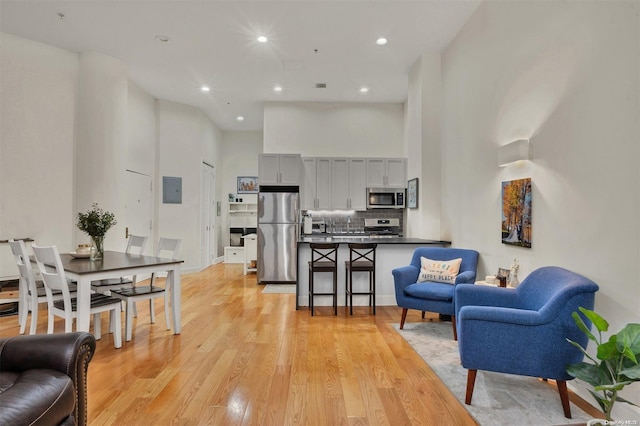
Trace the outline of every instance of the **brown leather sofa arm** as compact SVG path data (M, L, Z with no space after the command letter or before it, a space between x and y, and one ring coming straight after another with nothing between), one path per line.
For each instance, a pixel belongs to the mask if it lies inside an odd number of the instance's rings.
M88 365L93 356L96 346L96 340L92 334L85 332L70 333L20 336L0 339L0 370L19 372L34 369L48 369L60 371L70 377L75 387L76 402L74 412L74 417L78 425L87 425L87 375Z

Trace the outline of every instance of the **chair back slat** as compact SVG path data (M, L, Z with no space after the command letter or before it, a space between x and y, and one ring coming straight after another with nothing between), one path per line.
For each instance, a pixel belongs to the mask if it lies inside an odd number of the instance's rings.
M159 241L156 253L156 257L168 257L173 259L177 259L179 249L181 244L181 239L162 238L162 236Z
M310 243L311 255L311 267L321 262L323 267L332 266L337 268L337 256L339 244L337 243Z
M131 234L130 233L129 238L125 252L130 253L142 255L147 242L148 238L147 236L139 236Z
M349 243L348 245L350 253L350 263L363 262L375 264L375 252L378 244L372 243Z
M53 303L53 299L52 290L58 290L62 292L65 306L65 310L71 309L71 302L70 293L66 276L58 250L56 246L41 247L34 244L32 247L38 267L44 283L47 299L50 310Z
M31 263L28 257L25 243L21 240L16 241L12 239L9 242L10 247L15 258L19 273L19 291L26 295L29 294L37 295L36 282Z

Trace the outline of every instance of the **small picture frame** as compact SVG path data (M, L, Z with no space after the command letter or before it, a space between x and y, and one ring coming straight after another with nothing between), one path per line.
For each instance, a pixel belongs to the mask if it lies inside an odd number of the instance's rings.
M414 208L418 208L418 192L419 178L414 178L408 181L407 190L407 207L412 209Z
M508 282L510 274L510 269L503 268L499 268L498 271L498 273L496 275L497 278L501 277L505 277L507 280Z
M237 194L246 193L258 193L258 177L254 176L237 176Z

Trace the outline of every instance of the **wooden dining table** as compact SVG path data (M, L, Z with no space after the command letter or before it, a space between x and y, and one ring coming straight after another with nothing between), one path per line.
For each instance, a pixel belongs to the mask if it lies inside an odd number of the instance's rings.
M167 284L170 288L170 301L172 316L172 322L174 334L181 334L181 285L180 272L182 260L164 258L111 251L104 251L103 260L91 260L87 258L75 258L69 253L60 253L62 264L67 278L77 282L77 331L89 331L90 326L90 314L91 282L97 280L163 272L167 272Z

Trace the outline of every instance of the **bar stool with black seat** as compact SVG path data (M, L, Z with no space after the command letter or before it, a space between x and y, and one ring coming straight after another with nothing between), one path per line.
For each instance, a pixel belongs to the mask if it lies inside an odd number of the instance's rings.
M369 306L373 308L373 316L376 312L375 297L375 253L377 244L373 243L349 243L349 260L345 262L345 302L350 308L350 314L353 315L353 295L369 295ZM359 291L357 292L353 290L353 272L368 272L369 276L369 287L368 291Z
M314 316L314 296L333 296L333 300L334 314L337 315L337 258L339 243L310 243L311 255L311 261L308 262L309 266L309 300L311 315ZM316 292L314 285L314 274L318 272L331 272L333 276L332 292Z

